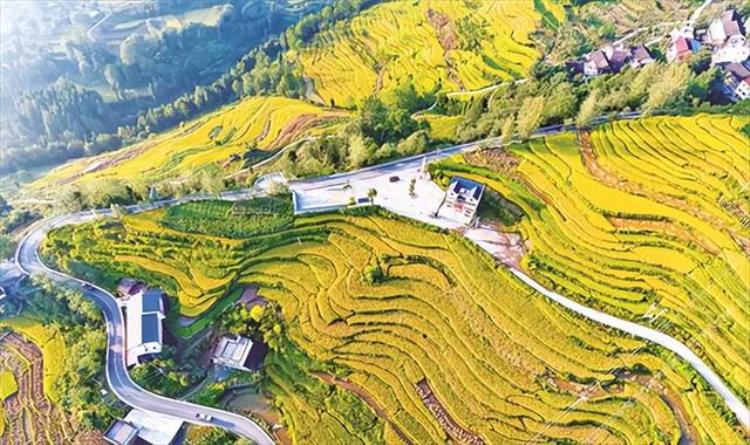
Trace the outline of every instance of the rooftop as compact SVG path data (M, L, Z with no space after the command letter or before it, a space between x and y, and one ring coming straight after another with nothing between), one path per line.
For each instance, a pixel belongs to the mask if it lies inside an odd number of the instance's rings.
M643 61L648 60L652 58L651 54L647 47L643 45L636 45L632 50L632 54L634 59L639 61Z
M159 333L160 320L158 314L154 313L151 313L142 315L141 326L141 339L142 343L158 342L162 341L161 340Z
M484 189L484 185L462 177L454 176L451 180L449 187L450 190L455 193L461 195L467 195L472 197L475 199L479 200Z
M239 369L257 369L261 365L267 351L267 346L262 342L253 342L250 338L239 336L231 337L226 336L221 338L214 352L213 358L216 363Z
M162 312L161 300L162 296L162 292L155 289L146 289L143 291L142 302L142 309L143 313L158 312Z
M125 416L124 421L130 423L138 428L138 434L139 438L153 445L169 445L173 443L178 434L183 423L182 420L149 412L133 409Z
M118 419L113 422L105 432L104 437L106 441L116 445L124 445L132 443L137 435L138 431L136 427L129 423Z

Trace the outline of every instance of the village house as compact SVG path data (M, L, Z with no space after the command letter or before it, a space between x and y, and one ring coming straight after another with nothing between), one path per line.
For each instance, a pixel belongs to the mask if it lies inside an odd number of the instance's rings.
M225 336L220 339L213 355L212 361L216 364L239 370L250 371L259 369L269 348L263 342L254 342L250 339L238 335L234 337Z
M484 191L484 185L462 177L454 176L450 182L446 194L444 202L439 211L440 216L468 225L472 222L477 210Z
M637 69L655 61L649 49L644 45L638 45L631 48L623 45L608 46L594 51L586 55L582 61L578 60L570 60L566 62L566 66L574 73L581 73L588 77L598 76L598 75L618 73L624 69L628 65Z
M104 440L108 443L115 445L139 445L143 444L158 445L173 445L180 442L179 434L183 424L181 420L152 413L147 413L141 410L133 409L122 419L115 420L104 433Z
M715 46L721 46L730 38L738 36L743 36L744 32L742 20L738 13L733 9L727 11L719 18L711 22L708 31L708 42Z
M162 322L165 317L162 292L156 289L147 288L145 284L129 279L123 279L118 287L119 299L125 313L125 341L127 353L126 357L128 366L135 365L156 355L161 353L163 342L163 331Z
M715 50L712 56L712 64L715 65L725 63L742 63L750 57L750 42L742 35L735 35L728 38L725 45Z
M747 61L744 63L731 63L723 65L722 66L725 73L724 84L724 89L725 93L731 100L735 101L747 99L750 95L748 90L750 82L750 65Z
M607 73L611 73L612 69L603 50L597 50L586 55L583 67L583 73L587 76L595 76Z
M649 50L645 45L638 45L633 47L631 51L631 61L630 63L632 68L637 69L641 68L656 61Z
M673 30L670 34L671 38L669 46L666 53L667 62L680 61L686 61L695 53L700 49L700 43L696 40L694 28L690 26L686 26L681 28Z

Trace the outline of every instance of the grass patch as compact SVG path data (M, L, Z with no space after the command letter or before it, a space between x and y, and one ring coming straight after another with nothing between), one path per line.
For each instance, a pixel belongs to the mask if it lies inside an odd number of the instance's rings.
M13 395L18 391L18 387L16 379L13 373L9 371L0 371L0 401L4 401L8 398Z

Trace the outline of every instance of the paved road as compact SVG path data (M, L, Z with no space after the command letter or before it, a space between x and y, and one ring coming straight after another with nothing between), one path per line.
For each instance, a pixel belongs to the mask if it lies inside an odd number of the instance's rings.
M481 140L457 145L376 165L353 171L334 174L328 176L292 181L289 185L307 188L321 188L344 183L348 180L353 180L374 175L384 175L420 167L425 159L429 162L452 156L456 154L469 152L475 150L483 144L500 144L500 138L488 138ZM534 137L541 137L566 131L571 131L577 128L573 125L553 125L543 127L534 132ZM618 113L617 118L621 120L632 120L641 116L641 112ZM599 116L593 120L592 124L604 123L610 120L611 116Z
M88 221L96 216L90 212L83 212L37 222L29 231L29 235L19 244L16 256L17 263L27 273L40 272L59 282L79 288L103 308L107 322L109 346L107 360L107 376L110 386L118 397L130 405L145 410L177 417L191 423L204 424L196 421L196 412L210 413L214 418L210 425L222 427L262 444L272 444L271 438L251 420L232 413L207 408L151 394L139 387L130 379L125 365L122 333L123 329L123 318L112 295L105 290L93 285L84 290L82 281L47 268L38 258L37 250L47 231L54 227ZM672 337L652 329L587 307L547 289L524 273L516 269L509 269L518 279L552 300L577 313L597 322L620 330L660 345L687 361L710 385L719 394L745 427L750 429L750 411L714 371L685 345ZM459 145L355 171L293 182L293 185L307 188L326 187L352 180L393 173L419 167L425 158L429 161L476 149L480 143L497 142L496 138ZM134 212L178 204L190 201L214 198L206 193L183 198L163 200L147 206L129 206L127 210ZM234 200L246 199L258 194L254 189L221 193L219 199ZM573 129L569 126L557 125L540 129L535 135L541 136ZM619 119L634 119L641 115L637 112L620 114ZM96 215L108 215L110 210L100 210ZM594 122L605 122L609 117L599 117Z
M58 283L81 291L101 308L105 317L108 342L105 371L108 384L117 397L130 406L146 411L174 417L193 424L208 425L224 428L239 436L253 441L259 445L270 445L274 442L267 433L249 418L232 413L163 397L149 392L137 385L129 376L125 360L123 315L113 295L104 289L50 269L39 258L38 249L46 234L52 228L70 224L77 224L89 221L102 214L111 214L107 211L103 211L96 215L91 212L83 212L45 220L35 224L19 245L16 255L16 261L25 274L41 273ZM209 414L213 419L209 422L199 421L197 413ZM159 202L157 205L176 204L177 200ZM149 206L140 210L146 210L153 207ZM134 207L130 210L139 210Z
M618 318L585 306L561 295L545 288L539 283L518 269L510 268L510 272L526 284L547 297L573 311L599 323L610 326L657 344L671 351L689 363L725 401L729 408L735 413L739 420L746 428L750 428L750 412L741 400L726 386L721 378L701 359L684 344L668 335L650 328L639 325L633 322Z

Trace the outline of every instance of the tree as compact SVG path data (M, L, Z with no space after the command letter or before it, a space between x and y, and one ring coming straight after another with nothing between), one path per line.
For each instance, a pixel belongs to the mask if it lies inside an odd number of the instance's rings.
M358 168L366 165L374 153L374 147L365 137L360 134L356 134L349 138L348 157L348 162L351 168Z
M200 180L201 191L207 192L211 194L217 194L224 189L224 183L222 178L220 172L214 171L210 172L206 169L202 174Z
M578 127L583 128L590 126L593 120L599 114L599 104L598 91L593 90L583 102L576 119L576 123Z
M368 191L367 195L369 199L371 204L375 203L374 202L374 199L377 195L378 193L376 189L374 188L370 188Z
M112 89L118 99L123 100L121 89L122 84L124 79L122 72L118 66L114 64L107 64L104 69L104 75L105 79Z
M528 139L539 126L542 120L544 112L545 100L544 96L539 96L537 97L529 97L524 100L517 116L517 126L519 134L523 139Z
M673 104L683 93L691 77L691 71L688 65L684 63L672 63L667 68L663 76L650 87L647 100L643 107L645 112L649 114L655 111Z
M507 145L511 142L513 135L513 131L515 124L515 119L513 115L509 115L503 122L501 132L501 141L503 145Z
M546 101L546 110L544 114L545 120L549 122L561 123L564 119L574 116L578 103L578 99L571 84L567 82L563 82L554 87L553 91Z
M0 259L5 259L9 258L14 254L15 250L15 244L12 238L8 235L0 234Z

